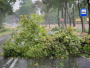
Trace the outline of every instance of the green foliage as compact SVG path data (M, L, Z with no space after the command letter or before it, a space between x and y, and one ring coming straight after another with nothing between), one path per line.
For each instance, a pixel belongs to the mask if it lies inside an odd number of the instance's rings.
M82 50L88 53L90 53L90 35L85 35L87 36L82 37L81 41L82 45ZM90 56L89 55L85 55L85 56L90 58ZM85 43L87 44L84 44Z
M53 27L51 31L60 31L62 29L59 27L55 27L54 29Z
M9 29L7 29L2 26L0 26L0 33L7 31L9 31Z
M73 27L68 27L64 32L63 29L60 33L55 35L56 41L60 41L59 42L66 45L66 50L67 50L69 54L75 54L79 52L77 48L69 45L77 45L75 44L80 45L81 44L80 40L82 39L77 35L75 34L74 29ZM68 44L68 45L67 46L67 44Z
M75 30L75 28L70 26L69 25L67 29L66 27L66 31L69 33L73 33Z
M3 23L7 13L8 15L13 14L13 12L11 4L13 2L10 0L11 1L5 0L0 0L0 25L2 25L2 23ZM13 0L14 3L16 1L14 0Z
M52 24L55 23L55 24L58 22L57 19L58 21L57 16L57 11L55 12L54 10L50 15L51 22Z
M18 11L17 10L17 15L27 15L28 19L29 17L29 15L33 13L36 13L36 8L32 6L34 6L34 5L32 1L33 0L24 0L26 1L22 0L20 4L21 5Z
M77 35L75 34L74 29L74 28L69 26L68 28L52 35L47 35L47 31L45 27L44 26L40 26L40 23L44 21L43 17L44 17L43 15L33 14L30 17L30 19L27 19L27 16L21 16L20 26L17 28L19 28L19 32L16 32L14 36L12 38L16 41L12 42L11 43L11 39L10 39L7 41L5 43L2 48L3 48L4 53L4 57L19 57L17 56L28 58L47 58L45 57L50 58L48 57L52 58L56 57L61 58L65 58L69 57L67 55L77 56L79 52L78 48L74 47L73 45L77 44L78 46L78 47L82 47L80 46L79 46L81 43L81 38ZM67 44L69 45L66 45Z
M0 56L3 56L3 54L4 53L0 52Z
M42 52L41 49L39 49L39 45L41 48L42 42L44 44L45 39L46 41L47 34L46 36L47 31L44 26L40 27L40 23L44 21L43 16L44 15L40 15L40 16L37 14L33 14L30 16L30 20L28 20L26 16L21 16L21 18L20 25L22 26L17 27L20 29L18 33L17 31L16 33L12 38L16 41L13 42L12 43L10 38L7 42L6 40L6 42L3 46L4 54L5 57L13 57L22 56L20 57L25 56L29 57L28 56L30 57L28 58L34 58L37 56L33 54L37 51L38 52ZM38 54L40 55L41 54L37 53ZM33 49L34 47L34 51ZM38 48L39 50L37 50Z
M78 29L77 27L76 31L78 32L82 32L82 29Z
M60 66L63 67L64 66L63 63L60 63Z
M78 29L77 27L76 31L78 32L82 32L82 29ZM88 33L88 29L85 29L85 32Z
M84 40L83 38L84 41L82 42L87 41L85 42L90 43L90 35L86 35L84 38L83 36Z
M88 33L88 29L86 29L85 32Z
M37 45L29 47L29 49L24 56L27 58L43 58L44 57L43 54L43 49L45 48L44 44L37 44Z
M12 7L8 1L6 0L0 0L0 9L2 14L7 14L5 13L11 14L12 12Z

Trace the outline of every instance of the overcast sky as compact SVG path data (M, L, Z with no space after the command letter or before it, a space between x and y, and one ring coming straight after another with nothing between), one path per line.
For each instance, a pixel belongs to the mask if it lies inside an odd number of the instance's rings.
M18 9L19 9L19 3L21 3L17 0L18 1L14 4L13 9L14 11ZM33 2L37 0L32 0Z

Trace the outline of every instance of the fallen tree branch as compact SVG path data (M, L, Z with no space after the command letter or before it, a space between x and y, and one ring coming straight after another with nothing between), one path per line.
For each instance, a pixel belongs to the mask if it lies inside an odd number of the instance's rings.
M85 51L81 50L82 49L78 47L80 46L75 45L65 44L58 43L61 45L63 45L67 46L65 45L77 47L81 53L84 53L90 55L90 53Z

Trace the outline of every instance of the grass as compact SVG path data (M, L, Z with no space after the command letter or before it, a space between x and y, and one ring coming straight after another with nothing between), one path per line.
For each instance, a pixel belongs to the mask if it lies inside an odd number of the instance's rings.
M13 30L9 30L11 31L7 31L0 33L0 37L10 34L15 31Z
M78 29L77 27L76 31L78 32L82 32L82 29ZM85 29L85 32L88 33L88 29Z
M83 36L83 34L82 29L78 29L77 27L76 31L79 36ZM88 29L85 29L84 35L87 35L88 33Z
M4 25L4 27L8 29L13 29L17 27L10 25L9 25Z
M77 27L76 31L78 32L82 32L82 29L78 29Z
M88 29L84 30L87 32L85 33L88 33Z
M4 25L5 28L7 29L9 29L4 32L0 32L0 37L13 33L16 29L16 27L8 25Z

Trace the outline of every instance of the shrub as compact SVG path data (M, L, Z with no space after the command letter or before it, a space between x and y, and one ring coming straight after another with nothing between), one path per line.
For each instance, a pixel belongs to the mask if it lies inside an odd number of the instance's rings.
M61 27L55 27L54 29L53 27L51 31L60 31L61 29Z

